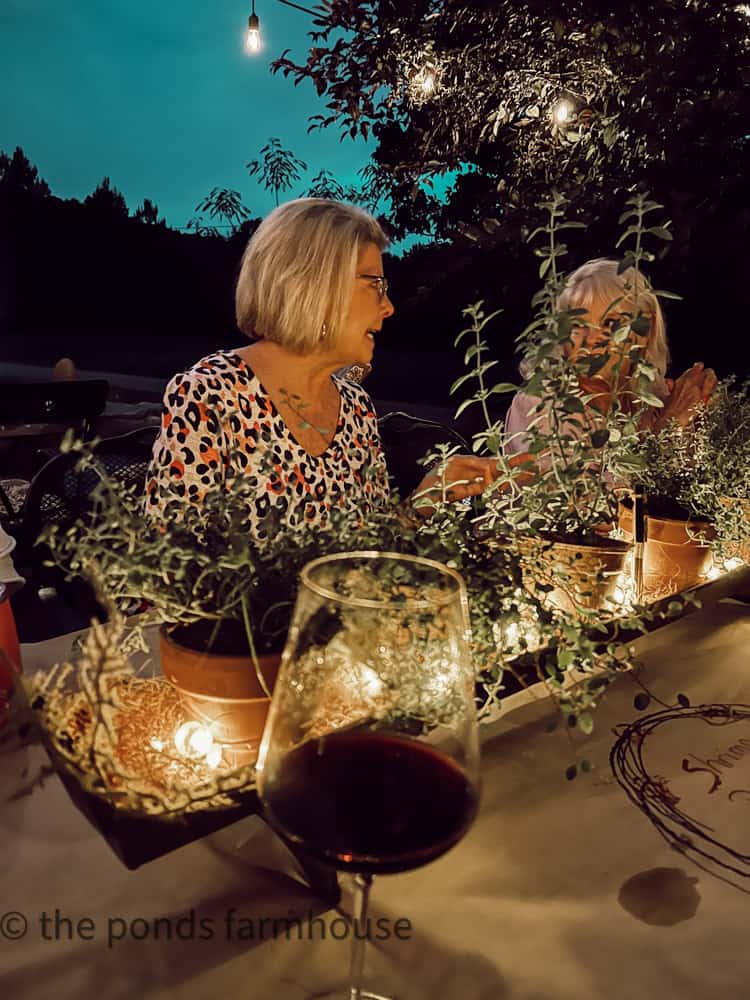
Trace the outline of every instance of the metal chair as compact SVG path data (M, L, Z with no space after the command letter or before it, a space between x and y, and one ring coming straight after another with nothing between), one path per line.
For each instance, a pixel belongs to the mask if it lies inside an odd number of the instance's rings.
M16 564L22 566L30 588L37 594L42 587L53 587L58 594L87 616L100 611L90 587L82 580L66 580L61 570L43 565L49 554L46 547L37 543L42 527L55 523L63 530L91 510L91 494L100 479L92 470L77 470L77 453L60 453L49 460L33 478L20 518L20 525L16 533ZM95 455L107 474L127 486L141 484L145 487L146 474L158 428L150 426L100 441L95 448Z
M454 428L434 420L418 417L403 411L393 411L378 419L378 423L389 474L400 495L405 498L412 493L426 473L425 467L417 463L440 444L458 445L463 453L471 453L471 447L468 441Z

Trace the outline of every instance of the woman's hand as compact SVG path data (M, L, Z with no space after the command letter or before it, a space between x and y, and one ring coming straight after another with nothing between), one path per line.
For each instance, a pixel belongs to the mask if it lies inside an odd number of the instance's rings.
M708 401L715 390L718 381L713 369L705 369L703 363L696 363L675 381L667 380L667 385L670 390L670 394L661 410L657 413L654 423L654 429L659 430L670 421L675 421L684 428L693 420L696 414L696 407Z
M453 502L481 494L499 475L495 458L486 458L469 455L453 455L447 462L444 469L439 466L427 473L413 493L411 499L418 502L414 505L419 513L428 516L434 512L433 502L444 499Z

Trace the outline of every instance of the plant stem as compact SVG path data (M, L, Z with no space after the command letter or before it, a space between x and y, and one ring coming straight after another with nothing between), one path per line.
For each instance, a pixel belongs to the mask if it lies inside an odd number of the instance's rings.
M252 628L249 615L247 597L243 594L240 598L243 615L243 619L253 664L259 683L266 697L271 698L271 694L263 676L258 659L253 637Z

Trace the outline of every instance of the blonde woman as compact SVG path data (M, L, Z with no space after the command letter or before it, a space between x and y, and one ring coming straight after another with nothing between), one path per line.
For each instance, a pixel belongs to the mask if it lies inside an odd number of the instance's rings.
M236 324L253 342L238 349L214 353L172 379L165 392L162 429L155 444L147 484L147 510L157 514L170 499L199 506L207 491L219 484L229 489L239 476L255 478L251 528L260 542L278 528L324 527L334 506L365 515L389 498L389 483L374 410L369 396L359 385L335 373L351 365L369 365L384 323L393 313L381 255L388 242L377 220L359 208L325 199L304 198L281 205L262 222L245 249L236 290ZM478 493L497 474L492 460L456 455L445 472L455 501ZM417 493L435 486L434 474L423 479Z
M715 373L699 362L674 381L665 378L669 357L665 323L658 299L644 275L630 267L618 274L618 260L598 259L586 263L570 275L558 302L560 310L585 310L564 349L572 363L586 356L606 356L606 360L595 376L579 378L582 388L592 396L589 405L603 412L608 408L612 393L618 393L627 400L630 367L629 352L637 341L642 345L646 359L652 363L658 373L651 389L664 405L644 410L642 426L659 429L672 419L684 427L694 418L696 405L709 399L718 383ZM512 402L506 418L506 450L508 454L526 453L529 444L526 432L532 421L545 418L538 410L539 399L519 391ZM618 345L612 339L613 332L639 314L649 320L648 332L640 337L631 331L628 338ZM521 362L521 374L526 378L532 374L526 362Z

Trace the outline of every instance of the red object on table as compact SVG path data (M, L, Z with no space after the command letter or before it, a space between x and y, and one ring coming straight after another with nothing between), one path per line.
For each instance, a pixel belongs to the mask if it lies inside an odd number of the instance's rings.
M10 693L15 685L16 679L21 672L21 660L20 649L16 627L11 607L4 584L0 583L0 725L7 711Z

